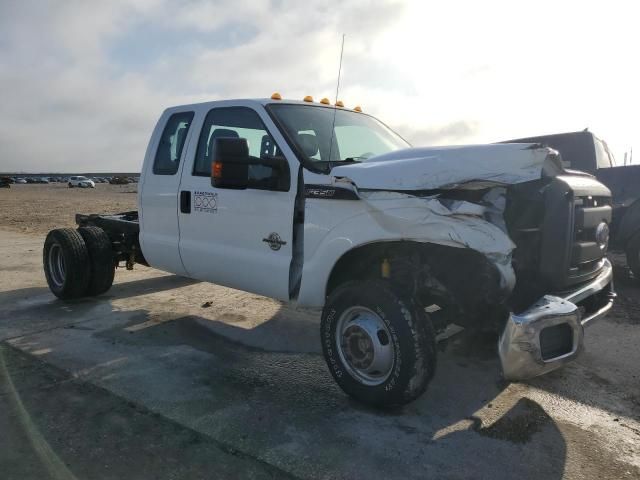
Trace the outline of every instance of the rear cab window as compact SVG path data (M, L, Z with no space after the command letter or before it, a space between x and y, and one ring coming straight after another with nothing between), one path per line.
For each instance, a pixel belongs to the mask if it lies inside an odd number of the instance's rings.
M163 130L156 153L153 166L153 173L157 175L173 175L177 173L183 149L188 132L194 116L194 112L179 112L170 116Z

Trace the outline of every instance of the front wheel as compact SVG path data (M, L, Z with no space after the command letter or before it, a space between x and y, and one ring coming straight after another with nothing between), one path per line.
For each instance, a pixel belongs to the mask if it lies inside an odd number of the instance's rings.
M424 392L435 371L436 365L435 335L430 321L422 309L417 308L412 301L397 293L389 282L379 280L370 280L363 282L349 282L336 289L330 296L323 310L321 324L322 348L329 370L338 384L347 394L364 403L379 407L390 407L399 406L413 401Z
M640 232L638 232L634 235L633 235L627 244L626 251L627 263L634 275L637 280L640 280Z

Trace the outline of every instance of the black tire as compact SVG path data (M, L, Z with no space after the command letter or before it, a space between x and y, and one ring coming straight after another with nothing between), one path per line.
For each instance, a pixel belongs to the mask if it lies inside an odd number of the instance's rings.
M43 262L46 279L50 289L58 298L65 300L79 298L85 295L90 278L90 270L88 249L82 237L75 229L57 229L50 231L46 238L43 251Z
M633 273L636 280L640 280L640 232L638 232L634 235L633 235L627 244L626 251L627 263Z
M80 227L78 231L84 240L87 246L89 255L89 262L91 275L86 295L91 296L95 296L104 293L110 289L113 283L115 270L115 264L111 241L105 231L99 227L91 226L86 227Z
M322 346L325 359L332 375L344 392L363 403L378 407L394 407L404 405L418 398L426 389L435 372L437 359L435 335L431 322L422 308L417 308L413 301L397 293L389 282L381 280L370 280L362 282L349 282L337 288L330 296L322 312L321 327ZM347 358L338 342L336 332L340 319L347 310L354 307L362 307L376 314L391 334L387 341L393 346L392 366L389 374L382 383L375 385L367 385L357 378L342 358Z

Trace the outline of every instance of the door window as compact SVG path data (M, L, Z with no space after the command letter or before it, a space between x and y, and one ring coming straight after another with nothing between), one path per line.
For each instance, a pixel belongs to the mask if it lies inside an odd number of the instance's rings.
M283 154L272 138L263 122L255 111L246 107L225 107L212 109L206 116L200 136L192 175L199 176L211 176L212 150L215 139L220 138L243 138L247 140L250 156L258 159L269 160L278 157L284 158ZM274 190L280 190L279 170L267 165L249 165L249 184L248 188Z
M169 119L164 129L157 149L153 167L153 173L157 175L173 175L177 172L182 152L186 138L194 113L192 112L181 112L172 115Z

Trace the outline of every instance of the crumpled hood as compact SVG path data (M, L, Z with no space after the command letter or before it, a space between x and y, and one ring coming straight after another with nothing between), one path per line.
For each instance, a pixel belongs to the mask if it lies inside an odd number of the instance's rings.
M536 144L492 144L481 145L404 149L372 157L359 163L334 167L331 172L332 176L346 178L353 182L359 189L386 190L420 190L464 188L472 189L520 183L539 179L543 175L554 176L563 173L563 168L556 151Z

